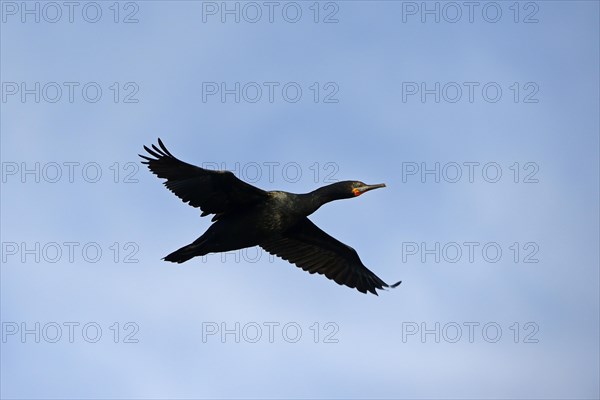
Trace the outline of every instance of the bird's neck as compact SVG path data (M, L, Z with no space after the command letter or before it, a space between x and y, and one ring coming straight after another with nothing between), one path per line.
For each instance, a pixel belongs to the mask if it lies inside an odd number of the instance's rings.
M343 198L341 197L331 190L329 186L324 186L313 191L305 194L300 195L302 198L302 202L304 205L304 209L305 215L309 215L313 213L323 205L329 202Z

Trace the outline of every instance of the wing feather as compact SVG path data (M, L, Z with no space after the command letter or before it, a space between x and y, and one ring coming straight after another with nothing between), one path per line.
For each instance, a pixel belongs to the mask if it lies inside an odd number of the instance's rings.
M149 155L138 155L143 159L142 163L147 165L151 172L160 178L166 179L165 186L184 202L202 210L202 216L214 214L213 220L217 219L223 214L255 204L268 197L268 193L247 183L240 180L231 171L217 171L205 169L182 161L174 157L159 138L157 147L154 143L151 147L143 146Z
M268 252L292 263L311 274L318 273L323 275L341 285L345 285L351 288L355 288L363 293L370 292L377 295L377 290L389 287L396 287L400 282L390 286L378 277L374 273L364 266L357 253L353 248L344 244L323 231L311 222L308 218L304 218L298 224L281 236L269 241L259 244L262 248Z

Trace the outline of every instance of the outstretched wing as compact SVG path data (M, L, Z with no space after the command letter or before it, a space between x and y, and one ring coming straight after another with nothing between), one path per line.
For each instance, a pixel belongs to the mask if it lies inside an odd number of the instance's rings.
M166 179L165 186L183 201L202 210L202 215L215 214L214 220L223 214L238 209L242 209L267 198L268 194L264 191L240 180L231 171L217 171L201 168L181 161L171 154L159 138L158 142L159 148L152 144L152 150L144 145L144 149L153 157L138 155L144 159L142 163L147 164L150 171L159 177Z
M304 218L296 225L281 237L259 244L262 248L268 252L292 263L310 273L319 273L341 285L345 285L351 288L355 288L363 293L370 292L377 295L376 289L382 289L386 287L396 287L400 282L390 286L363 265L356 251L351 247L346 245L324 232L308 219Z

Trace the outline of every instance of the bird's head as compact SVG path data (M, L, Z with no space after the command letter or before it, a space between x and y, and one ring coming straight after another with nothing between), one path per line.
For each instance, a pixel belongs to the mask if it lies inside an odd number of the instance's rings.
M330 189L335 198L340 199L357 197L366 192L375 189L385 187L387 186L384 183L380 184L368 185L362 182L358 181L342 181L330 185Z
M364 193L366 192L374 189L386 187L385 183L369 185L359 181L350 181L352 189L351 190L354 197L359 196Z

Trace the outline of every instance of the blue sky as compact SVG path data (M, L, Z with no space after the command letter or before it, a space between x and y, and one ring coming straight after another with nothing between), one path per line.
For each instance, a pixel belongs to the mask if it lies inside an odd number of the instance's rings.
M184 1L78 2L72 10L60 3L2 1L1 36L1 99L2 220L0 396L10 398L599 398L599 260L598 213L599 5L593 1L480 2L471 10L462 3L433 3L384 1L288 2L227 3L228 10L239 10L239 23L222 9L225 3ZM337 179L387 184L388 188L324 206L310 218L322 229L356 249L367 266L388 283L403 279L401 287L376 297L363 295L253 249L225 256L213 255L177 266L160 261L166 254L196 239L210 224L169 192L138 162L137 153L160 136L174 155L190 163L225 166L262 189L306 192Z

